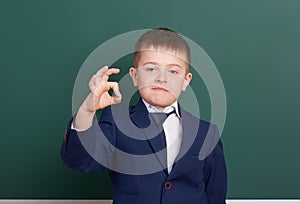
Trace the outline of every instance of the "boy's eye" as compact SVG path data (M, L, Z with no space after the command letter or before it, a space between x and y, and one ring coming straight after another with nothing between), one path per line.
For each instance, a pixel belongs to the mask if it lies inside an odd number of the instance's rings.
M172 74L177 74L178 72L178 70L174 68L170 68L172 69L169 69L169 72Z
M172 74L176 74L179 73L175 70L172 69L168 71Z
M145 70L151 72L157 71L158 69L159 68L151 67L146 67Z

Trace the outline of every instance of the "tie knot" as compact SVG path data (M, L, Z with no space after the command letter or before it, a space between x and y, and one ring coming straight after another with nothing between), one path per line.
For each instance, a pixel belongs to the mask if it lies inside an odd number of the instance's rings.
M161 125L167 118L168 117L173 114L176 114L176 112L174 108L172 111L168 113L158 112L150 113L151 116L155 122L157 124Z
M166 112L166 117L168 117L173 114L177 115L176 114L176 110L174 108L171 112L167 113Z

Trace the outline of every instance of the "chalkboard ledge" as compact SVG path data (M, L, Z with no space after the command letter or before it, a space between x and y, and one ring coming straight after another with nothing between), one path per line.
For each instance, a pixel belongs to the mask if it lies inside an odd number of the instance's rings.
M50 204L112 204L112 200L26 200L22 200L4 199L0 199L0 204ZM300 200L267 200L247 199L240 200L234 199L229 199L225 202L228 204L300 204Z

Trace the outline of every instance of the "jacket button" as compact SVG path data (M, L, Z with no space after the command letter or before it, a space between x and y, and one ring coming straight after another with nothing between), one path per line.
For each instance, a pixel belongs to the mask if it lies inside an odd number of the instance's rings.
M169 190L173 187L172 186L171 182L167 182L164 184L164 188L167 190Z

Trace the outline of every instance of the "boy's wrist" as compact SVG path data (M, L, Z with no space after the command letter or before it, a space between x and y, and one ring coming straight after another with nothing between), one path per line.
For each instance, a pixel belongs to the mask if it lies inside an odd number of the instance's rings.
M93 118L96 112L97 111L90 111L89 108L88 110L84 104L82 104L74 118L73 123L73 127L78 130L85 130L89 128L92 124Z
M94 108L89 107L91 106L90 104L94 102L91 102L91 98L94 98L91 96L91 92L89 95L82 104L79 109L78 112L81 111L87 114L91 114L93 115L95 114L97 110Z
M86 114L84 115L94 115L96 112L96 110L93 110L89 109L87 104L85 103L87 102L84 102L81 107L80 107L78 111L80 111L84 113Z

